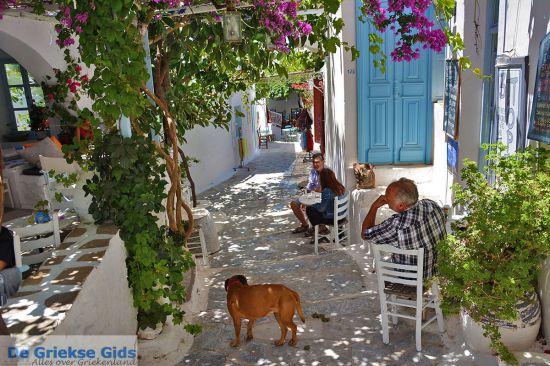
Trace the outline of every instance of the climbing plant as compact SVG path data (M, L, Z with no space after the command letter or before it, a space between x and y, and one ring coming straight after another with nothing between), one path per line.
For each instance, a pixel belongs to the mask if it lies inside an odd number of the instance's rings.
M150 140L141 136L123 138L117 134L106 134L96 141L96 147L90 157L90 164L94 169L95 174L84 189L94 197L90 210L96 220L112 219L119 228L121 238L124 242L128 253L126 261L129 281L132 285L133 297L138 310L138 320L141 327L154 327L159 323L164 323L170 314L176 324L182 323L183 317L182 305L185 300L185 289L183 285L183 274L193 267L194 263L190 252L181 250L181 244L170 235L164 226L157 226L158 217L164 212L163 201L166 197L164 176L165 166L156 158L155 147Z

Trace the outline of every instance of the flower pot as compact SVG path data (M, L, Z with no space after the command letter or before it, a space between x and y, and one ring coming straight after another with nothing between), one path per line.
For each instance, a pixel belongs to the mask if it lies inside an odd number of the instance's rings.
M532 302L519 302L516 307L518 311L518 319L511 321L499 321L499 331L502 337L502 341L507 348L511 351L523 351L529 349L535 341L541 324L541 314L540 303L535 293L531 297ZM490 344L490 340L483 335L482 325L472 319L468 313L463 308L461 315L463 334L466 342L472 350L482 353L491 354Z
M52 220L51 219L49 215L49 214L43 211L37 211L35 215L35 223L38 224L46 223Z
M543 331L545 336L547 340L550 340L550 257L548 257L543 263L538 279L538 291L542 305L543 317Z
M141 339L146 340L150 340L154 339L160 335L163 329L164 325L164 324L160 323L154 328L150 328L148 327L144 329L139 329L138 332L138 338Z
M89 208L92 202L92 195L86 195L82 187L82 184L77 184L73 197L73 206L76 213L79 217L82 223L93 223L94 221L93 216L89 212Z

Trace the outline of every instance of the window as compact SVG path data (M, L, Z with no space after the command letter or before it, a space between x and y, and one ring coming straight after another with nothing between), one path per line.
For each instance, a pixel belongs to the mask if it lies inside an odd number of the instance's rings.
M4 85L10 100L15 125L13 129L19 131L28 131L31 129L30 110L33 104L39 107L45 106L44 98L42 88L38 84L27 72L23 67L15 62L7 62L2 64L0 71L1 84Z

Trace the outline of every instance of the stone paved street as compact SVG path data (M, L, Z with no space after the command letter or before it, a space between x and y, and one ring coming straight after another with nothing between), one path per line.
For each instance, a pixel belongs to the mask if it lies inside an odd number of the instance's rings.
M261 150L260 157L248 165L248 169L240 169L233 178L206 192L200 197L212 201L215 216L226 223L219 233L221 250L212 258L206 281L209 288L208 300L203 311L194 314L195 321L203 325L203 332L195 338L192 348L179 365L399 365L410 364L423 365L472 364L472 360L465 356L460 341L447 333L439 334L434 323L430 325L422 332L423 353L416 352L414 345L414 329L411 322L404 320L390 329L390 345L383 345L382 340L376 284L376 275L369 272L370 259L359 245L343 248L335 248L327 243L318 256L313 254L313 247L304 236L289 233L297 224L288 206L291 197L298 193L296 183L307 178L310 163L302 163L302 153L296 155L293 143L272 143L267 150ZM255 323L253 341L244 342L246 330L243 323L240 347L232 348L228 345L234 334L231 319L227 313L224 280L235 274L245 274L250 284L265 283L281 283L299 292L307 322L303 325L296 315L294 319L299 326L297 347L273 345L281 333L272 314ZM329 320L324 322L311 316L315 313L324 314ZM456 328L456 318L446 323L448 329Z

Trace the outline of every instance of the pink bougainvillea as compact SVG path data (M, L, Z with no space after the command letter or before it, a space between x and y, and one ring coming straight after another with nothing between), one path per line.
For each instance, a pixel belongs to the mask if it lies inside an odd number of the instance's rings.
M312 28L310 24L296 19L297 15L297 9L301 2L291 0L287 1L269 0L254 0L253 4L259 10L260 22L265 28L273 34L273 42L278 50L286 53L291 52L287 45L287 38L296 40L303 36L307 36L312 32Z
M416 59L420 56L420 50L417 46L417 44L424 49L429 48L439 53L445 46L447 39L443 30L435 28L433 23L426 14L432 2L431 0L388 0L387 5L382 7L380 0L363 0L362 12L368 16L379 32L392 31L398 38L395 44L395 48L391 53L392 60L397 61L410 61Z
M61 48L69 46L75 44L75 39L71 36L75 33L78 34L83 32L82 26L87 24L89 16L88 12L76 13L68 6L60 9L60 13L58 14L59 24L55 25L55 30L58 34L58 38L55 43Z

